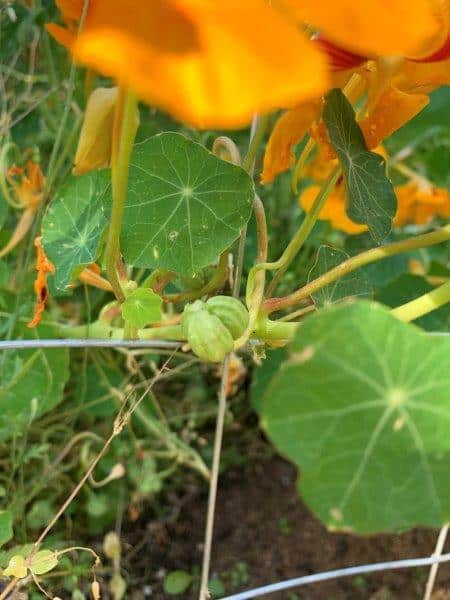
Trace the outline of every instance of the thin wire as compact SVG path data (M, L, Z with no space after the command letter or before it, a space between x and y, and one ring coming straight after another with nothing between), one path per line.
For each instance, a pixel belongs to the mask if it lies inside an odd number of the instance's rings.
M12 340L0 341L0 350L34 349L53 348L79 348L92 347L96 348L100 347L115 348L153 348L176 349L182 346L179 342L162 340L122 340L100 339L37 339L33 340Z
M433 565L450 561L450 554L446 554L441 556L434 556L427 558L410 559L377 563L369 565L364 565L334 570L312 575L287 580L277 583L264 586L222 598L222 600L247 600L288 589L333 579L371 573L381 571L420 567Z

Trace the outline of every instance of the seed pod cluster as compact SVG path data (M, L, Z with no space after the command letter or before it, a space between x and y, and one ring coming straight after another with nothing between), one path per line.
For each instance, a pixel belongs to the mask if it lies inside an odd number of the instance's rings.
M240 337L248 326L249 316L247 310L238 299L226 296L216 296L205 302L198 300L186 306L183 313L182 324L185 336L195 354L204 361L211 362L221 362L227 354L234 349L234 340Z

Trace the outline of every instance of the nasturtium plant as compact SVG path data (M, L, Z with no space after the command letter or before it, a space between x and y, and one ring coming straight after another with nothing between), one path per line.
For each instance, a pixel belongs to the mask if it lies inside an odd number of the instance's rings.
M53 408L63 400L63 390L69 376L69 358L67 349L49 349L35 348L13 350L3 353L0 358L0 440L4 441L14 435L23 433L30 425L32 421ZM32 339L51 338L55 336L55 327L50 325L42 324L38 331L27 328L23 318L23 311L13 329L15 338L28 340ZM14 309L14 298L8 295L4 297L6 304L6 308L10 310ZM5 325L9 326L9 321L4 319ZM31 303L24 308L32 309Z
M139 288L130 292L127 297L122 306L122 313L125 320L132 326L138 328L142 328L161 319L162 314L161 307L162 302L161 297L150 289L143 288Z
M327 308L309 319L298 331L289 349L289 356L269 385L260 408L262 425L279 450L301 468L299 487L305 501L329 528L364 534L382 531L400 531L419 525L438 527L448 520L450 513L450 488L446 474L450 452L447 423L450 416L450 389L447 382L450 365L450 348L448 339L427 337L417 326L402 323L380 305L361 301L342 306Z
M60 292L66 291L76 274L83 267L95 262L98 258L101 238L108 219L110 191L109 172L103 170L77 177L71 176L55 197L47 210L42 223L42 243L47 256L56 268L53 282L56 290Z
M0 239L0 410L0 568L0 600L15 596L17 586L28 595L79 599L89 590L93 599L134 597L149 583L155 596L225 596L254 576L238 555L233 569L212 573L214 508L220 471L249 461L269 444L297 467L299 495L328 529L364 535L448 524L450 517L450 345L449 32L449 5L439 0L321 0L152 0L57 0L53 2L7 2L1 12ZM209 496L201 574L195 536L184 536L181 553L176 538L179 514ZM275 493L265 466L256 485ZM160 548L146 564L147 533ZM115 552L96 538L114 540ZM135 526L151 518L150 531Z
M238 237L250 217L254 190L252 181L242 168L218 158L197 143L177 133L170 132L157 135L135 146L130 165L128 192L121 237L121 247L125 260L132 265L142 267L159 267L187 275L193 275L218 259L220 253L227 249Z
M345 96L338 88L329 92L327 96L324 111L324 119L332 145L337 153L344 175L347 194L347 213L350 218L357 223L367 224L375 241L380 242L384 240L391 230L393 219L395 215L397 202L393 186L386 174L386 163L383 157L376 153L369 151L360 128L355 119L355 112L352 106Z
M354 297L372 296L372 287L367 277L359 271L358 271L345 276L313 293L311 296L317 307L321 307L331 304L337 303L347 298ZM326 246L322 246L318 249L316 260L309 274L309 281L313 280L333 268L337 266L349 258L345 252L339 249Z

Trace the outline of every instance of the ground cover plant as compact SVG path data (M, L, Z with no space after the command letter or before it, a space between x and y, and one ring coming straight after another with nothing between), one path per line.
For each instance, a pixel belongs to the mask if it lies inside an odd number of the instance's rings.
M221 597L248 582L247 566L237 555L224 583L210 572L219 471L251 462L255 453L278 452L298 469L298 493L309 509L328 530L358 536L445 527L450 517L450 337L450 117L450 6L447 0L368 1L166 0L6 0L0 9L0 327L4 343L0 357L0 598L138 598L137 574L124 554L123 532L137 530L150 512L162 521L177 520L172 498L194 488L208 491L202 562L189 571L176 569L159 578L162 597ZM149 565L147 583L159 580Z

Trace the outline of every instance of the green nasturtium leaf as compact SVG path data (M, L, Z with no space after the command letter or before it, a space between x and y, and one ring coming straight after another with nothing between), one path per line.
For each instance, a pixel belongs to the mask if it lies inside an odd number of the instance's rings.
M162 301L161 297L152 290L147 288L138 288L130 293L122 305L122 314L125 320L132 326L138 328L143 328L147 325L161 320L162 310L161 311Z
M0 513L0 547L7 542L12 539L13 535L13 531L12 527L13 521L13 516L10 510L2 510Z
M396 213L397 201L393 186L386 174L386 164L384 158L377 154L368 150L361 129L356 121L354 109L340 89L333 89L327 95L323 116L331 142L339 159L344 177L347 195L347 215L356 223L367 224L370 232L375 241L381 243L390 232L392 225L392 220Z
M121 239L121 249L127 263L142 267L160 267L185 275L192 275L216 261L220 253L227 249L237 238L250 217L254 190L253 182L244 170L213 155L202 146L177 133L168 132L157 135L135 146L132 157L129 178L128 194L124 215Z
M62 399L64 386L69 376L69 358L67 349L39 349L33 349L4 351L0 357L0 440L3 441L13 435L24 431L33 419L38 417L55 407ZM27 329L26 324L26 318L32 316L33 304L25 303L21 306L12 335L12 339L32 339L41 338L46 339L55 337L54 328L43 323L36 329ZM6 308L8 312L14 313L14 302L11 294L5 294ZM0 324L3 318L8 323L7 318L1 317Z
M45 214L42 225L43 246L47 256L55 266L54 284L57 291L66 291L78 269L94 262L98 257L100 241L107 223L110 201L109 170L103 170L77 177L73 176L69 178L66 184L58 191Z
M439 527L450 519L450 438L448 434L450 422L450 340L425 334L415 326L399 321L380 305L365 301L325 309L304 321L289 349L289 357L272 381L261 405L262 423L269 436L282 453L298 465L301 471L299 488L307 504L329 528L363 534L404 530L417 525Z
M372 288L368 279L361 271L354 271L317 291L312 296L316 306L321 307L336 303L351 297L371 296L372 292ZM316 260L309 274L309 281L313 280L330 270L339 265L349 257L344 251L327 246L321 246L318 251Z

